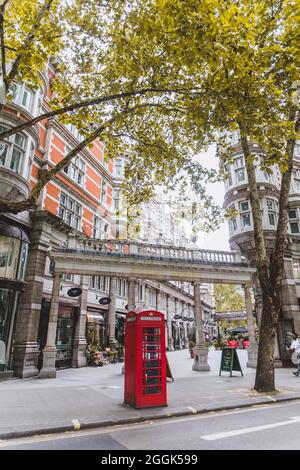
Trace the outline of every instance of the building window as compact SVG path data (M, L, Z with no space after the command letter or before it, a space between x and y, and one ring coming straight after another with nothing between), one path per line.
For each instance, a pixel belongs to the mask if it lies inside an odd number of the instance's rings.
M120 297L122 297L122 290L123 284L122 279L118 279L118 286L117 295Z
M245 180L245 173L243 157L238 157L237 159L236 157L234 164L235 168L236 182L241 182Z
M74 125L69 123L69 124L66 125L66 126L71 133L79 140L82 138L83 138L83 136Z
M293 265L293 271L294 279L295 277L298 281L300 278L300 264L298 259L293 259L292 263Z
M67 224L71 226L77 230L81 230L81 224L82 206L73 199L61 191L60 198L60 204L58 212L58 216L62 218Z
M116 159L115 162L115 176L120 177L124 176L123 175L123 169L122 160L120 159Z
M140 301L144 301L145 297L145 286L143 285L139 285L138 288L138 300Z
M297 219L297 211L295 208L294 210L290 210L288 213L289 215L289 219Z
M232 231L236 231L237 229L237 221L235 217L231 217L229 222L230 224L230 228L231 226ZM235 210L235 206L234 205L230 205L232 206L229 206L229 210Z
M101 227L101 238L106 239L108 239L108 231L109 227L108 223L102 222Z
M98 279L98 289L102 292L108 292L108 278L104 276L99 276Z
M240 168L242 169L239 169L235 171L236 175L236 182L241 182L245 180L245 172L244 168Z
M293 210L289 210L288 215L289 215L290 225L290 229L292 234L298 234L299 232L299 223L297 209L291 209Z
M100 238L100 225L101 223L99 217L98 217L94 215L93 220L92 237L95 238Z
M106 199L107 183L104 181L102 181L101 190L101 202L104 206L106 203Z
M122 295L125 299L127 297L128 291L128 284L126 280L123 280L123 288Z
M268 214L269 224L273 226L277 225L276 224L275 204L274 200L270 199L267 199L267 204Z
M120 207L120 190L114 190L113 196L114 202L114 209L115 211L119 211Z
M300 192L300 170L298 169L297 169L293 171L293 183L294 189L296 192Z
M238 157L237 159L236 157L234 164L236 169L239 168L244 167L244 164L243 157Z
M12 83L14 84L11 84L9 89L12 99L13 102L20 106L24 107L27 111L31 112L32 110L33 97L33 93L24 83L22 84L18 84Z
M296 234L300 233L299 232L299 223L297 222L290 222L291 233Z
M89 287L93 289L96 289L96 276L90 276L89 279Z
M10 169L16 173L20 173L21 162L23 161L25 153L26 139L24 135L20 133L18 133L0 142L0 165ZM4 132L7 128L3 126L0 126L0 132Z
M69 273L64 273L63 276L63 280L68 281L72 281L73 283L73 275Z
M240 217L241 215L242 225L243 227L247 227L251 226L251 219L249 206L249 202L247 201L242 201L244 202L240 202Z
M228 185L229 187L232 186L232 178L230 165L225 165L225 173L226 171Z
M68 175L74 182L83 187L84 183L85 167L85 163L79 157L75 157L71 160L73 161L63 169L64 173ZM68 147L66 150L66 155L72 150Z

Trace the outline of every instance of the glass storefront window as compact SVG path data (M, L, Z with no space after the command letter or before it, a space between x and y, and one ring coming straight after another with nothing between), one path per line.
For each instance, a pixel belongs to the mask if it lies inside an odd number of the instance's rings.
M18 279L23 280L25 279L25 275L27 263L29 246L26 242L23 242L22 244L20 260L19 269Z
M20 252L21 241L15 238L7 237L0 237L0 277L11 279L17 279L17 271Z
M11 359L11 354L13 339L13 335L14 319L17 307L19 297L19 293L11 289L0 288L0 371L10 367Z

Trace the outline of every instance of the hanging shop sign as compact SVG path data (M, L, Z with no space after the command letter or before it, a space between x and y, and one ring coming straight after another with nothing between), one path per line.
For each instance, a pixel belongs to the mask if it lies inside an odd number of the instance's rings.
M99 304L103 305L107 305L111 303L111 298L107 297L104 297L99 300Z
M78 287L76 287L69 289L67 292L68 296L73 297L77 297L81 295L82 293L82 289Z

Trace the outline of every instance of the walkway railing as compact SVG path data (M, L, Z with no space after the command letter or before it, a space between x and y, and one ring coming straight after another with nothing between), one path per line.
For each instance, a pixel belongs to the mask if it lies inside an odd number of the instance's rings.
M87 238L78 238L71 236L68 240L67 246L54 251L65 251L88 252L127 256L164 260L169 260L198 262L210 264L247 264L246 258L242 256L240 252L236 251L223 251L215 250L193 249L182 247L178 247L167 245L162 245L146 244L133 241L117 240L107 240Z

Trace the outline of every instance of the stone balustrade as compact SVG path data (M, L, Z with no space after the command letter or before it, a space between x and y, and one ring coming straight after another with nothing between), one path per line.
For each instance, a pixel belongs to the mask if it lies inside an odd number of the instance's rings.
M197 262L205 264L237 264L247 264L247 260L241 256L241 253L236 251L223 251L215 250L193 249L182 247L178 247L167 245L162 245L146 244L133 241L121 240L104 240L88 238L70 236L66 248L59 249L55 251L66 251L91 252L116 255L140 257L145 257L153 259L166 260L172 260Z

